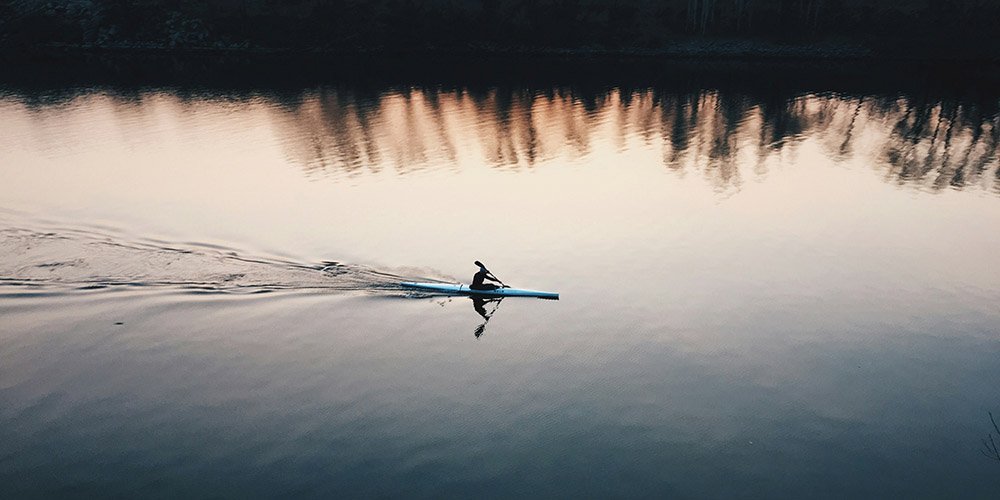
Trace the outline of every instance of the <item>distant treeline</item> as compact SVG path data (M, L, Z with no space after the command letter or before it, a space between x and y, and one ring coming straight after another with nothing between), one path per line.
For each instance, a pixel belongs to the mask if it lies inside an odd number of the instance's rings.
M70 46L119 48L312 49L321 51L424 50L518 51L523 50L656 50L684 40L727 39L763 39L779 42L811 43L826 40L882 46L881 41L891 40L898 47L942 47L983 51L983 45L995 46L1000 30L1000 2L991 0L474 0L35 0L0 1L0 45L8 47Z

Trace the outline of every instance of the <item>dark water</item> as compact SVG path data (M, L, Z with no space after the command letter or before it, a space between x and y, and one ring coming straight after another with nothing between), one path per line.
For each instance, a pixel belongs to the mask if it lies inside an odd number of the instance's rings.
M708 74L683 67L646 76L589 73L579 80L467 77L363 78L360 72L305 81L243 80L238 83L167 77L10 78L0 99L0 496L383 496L932 497L992 498L1000 489L1000 463L985 456L990 412L1000 416L1000 272L994 264L1000 245L999 96L969 83L942 85L929 78L825 78L817 68L796 69L797 79L767 79L742 67ZM487 322L469 299L406 294L395 283L415 279L469 282L478 258L511 285L560 292L561 301L510 299L484 305Z

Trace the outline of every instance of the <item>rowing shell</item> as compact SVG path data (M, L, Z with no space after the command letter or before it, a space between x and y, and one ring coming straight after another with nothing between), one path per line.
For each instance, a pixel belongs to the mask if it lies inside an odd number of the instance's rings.
M434 283L403 282L399 284L404 288L442 293L467 295L489 297L532 297L548 299L559 299L559 293L524 289L508 288L499 288L492 290L485 290L471 289L468 285L462 284Z

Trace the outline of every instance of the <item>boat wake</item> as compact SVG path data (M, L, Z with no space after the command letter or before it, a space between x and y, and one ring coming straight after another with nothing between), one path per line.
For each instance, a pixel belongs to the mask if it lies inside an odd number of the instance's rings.
M332 261L309 263L250 255L233 249L208 244L173 244L156 241L130 241L97 232L73 230L41 231L8 227L0 231L0 285L30 287L56 286L83 289L114 287L172 287L224 293L263 293L281 290L311 290L335 292L375 292L393 295L409 295L398 284L403 281L424 280L440 281L451 279L430 271L409 269L390 271Z

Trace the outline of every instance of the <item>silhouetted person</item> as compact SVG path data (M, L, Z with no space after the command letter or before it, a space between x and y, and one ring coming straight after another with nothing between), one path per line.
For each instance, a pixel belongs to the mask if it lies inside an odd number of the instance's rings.
M494 281L501 284L503 283L491 273L479 260L473 262L479 267L479 271L474 276L471 284L469 288L476 290L494 290L500 287L498 285L484 282L486 280Z

